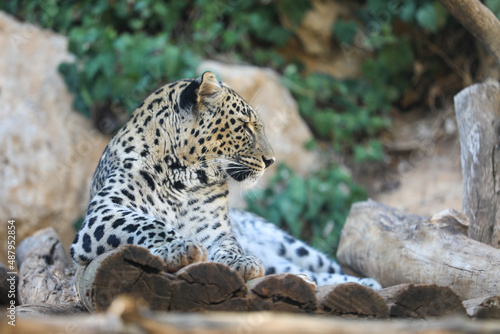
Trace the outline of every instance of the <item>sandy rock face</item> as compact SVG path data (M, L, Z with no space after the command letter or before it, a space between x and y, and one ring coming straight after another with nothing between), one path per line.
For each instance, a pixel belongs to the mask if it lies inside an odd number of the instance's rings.
M90 180L99 158L108 140L93 129L89 121L72 109L72 96L68 93L64 82L57 69L61 62L73 60L67 50L67 42L66 38L28 24L21 23L0 11L0 49L2 53L0 60L0 178L0 238L2 245L6 239L7 220L12 219L16 221L17 242L43 227L53 226L61 236L64 244L68 246L75 233L72 224L78 217L84 214L88 201ZM0 260L5 262L6 252L2 249Z
M198 72L211 71L243 97L253 107L260 111L265 127L267 136L274 150L277 163L270 167L257 187L263 187L271 176L275 173L277 165L281 162L285 163L298 173L304 175L319 167L321 163L318 155L305 149L304 144L313 137L307 126L299 114L297 104L288 90L280 84L280 79L277 73L271 70L252 66L231 65L213 61L204 61L198 68ZM235 189L230 192L230 205L238 207L244 207L244 197L242 192Z

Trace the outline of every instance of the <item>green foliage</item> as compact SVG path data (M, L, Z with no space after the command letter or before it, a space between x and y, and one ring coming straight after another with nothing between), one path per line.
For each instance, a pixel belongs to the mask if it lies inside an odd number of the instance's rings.
M77 62L61 64L60 71L64 76L69 89L75 95L74 108L88 116L95 105L105 105L130 112L154 89L164 83L186 77L193 77L200 59L215 57L221 54L227 54L234 58L260 65L278 68L285 62L276 49L285 45L292 35L292 30L301 20L303 14L310 5L308 1L281 1L262 5L256 1L218 0L174 1L152 0L120 1L61 1L53 0L34 2L15 0L0 4L0 8L16 15L21 18L62 33L69 36L69 49L77 58ZM286 28L280 23L279 16L287 17L292 27Z
M317 73L303 77L295 66L291 65L286 68L284 76L284 82L290 89L296 98L302 115L313 130L317 138L330 141L336 150L347 150L356 146L362 138L375 135L379 131L385 128L390 124L390 120L385 113L390 106L385 96L391 92L381 87L379 93L369 89L369 82L365 80L337 80L327 75Z
M301 178L285 165L281 164L267 189L256 191L250 195L249 209L275 223L289 232L293 236L304 239L315 247L331 255L335 255L340 233L352 203L366 199L366 194L364 189L354 183L347 172L337 167L332 167L314 173L307 178Z
M485 0L484 3L497 17L498 18L500 18L500 1L496 0Z

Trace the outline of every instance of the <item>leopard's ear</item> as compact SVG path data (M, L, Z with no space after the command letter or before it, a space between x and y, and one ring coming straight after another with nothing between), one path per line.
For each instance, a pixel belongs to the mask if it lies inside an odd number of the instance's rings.
M217 79L215 75L211 72L207 71L202 74L201 79L201 83L198 89L198 93L197 102L199 103L205 100L209 100L216 97L222 90L222 88Z
M194 80L185 88L181 94L180 99L180 105L181 109L186 110L190 110L196 103L200 104L202 102L209 102L217 97L222 90L222 88L217 79L215 75L211 72L205 72L198 78Z

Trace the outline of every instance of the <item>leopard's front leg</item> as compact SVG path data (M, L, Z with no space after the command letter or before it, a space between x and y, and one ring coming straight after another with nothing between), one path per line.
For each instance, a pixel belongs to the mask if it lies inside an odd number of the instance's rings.
M249 255L245 255L240 245L232 234L228 234L222 238L211 248L210 257L211 260L224 264L228 266L240 274L244 279L246 281L259 277L264 276L265 270L263 263L257 257Z
M116 204L109 200L100 201L101 196L96 196L89 206L86 218L71 247L71 255L74 260L81 265L85 265L104 252L109 251L121 245L130 244L146 247L153 255L157 255L164 260L166 265L165 270L169 272L174 272L189 264L207 260L208 250L196 240L182 236L171 224L143 213L134 211L127 207Z

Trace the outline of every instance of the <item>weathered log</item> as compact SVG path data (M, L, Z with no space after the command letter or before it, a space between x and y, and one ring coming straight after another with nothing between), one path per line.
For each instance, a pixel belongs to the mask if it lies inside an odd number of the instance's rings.
M326 286L321 286L317 287L316 292L319 307L323 312L338 315L352 315L372 317L385 318L389 317L389 311L388 307L384 301L374 290L356 283L351 282L347 283Z
M500 123L500 86L498 82L490 81L482 84L476 84L466 88L456 95L454 99L461 146L461 157L463 181L463 211L470 218L469 237L500 249ZM494 39L498 41L497 35Z
M179 279L175 284L172 291L171 304L170 310L185 311L199 311L206 310L229 311L246 311L248 307L247 290L245 283L240 275L233 270L223 264L212 262L202 262L189 265L178 271L176 275Z
M0 305L7 305L5 306L11 305L11 301L13 301L15 305L19 305L18 298L17 299L18 293L18 282L19 280L17 275L12 273L4 264L0 262Z
M74 305L79 301L74 286L75 281L74 274L74 269L69 264L63 247L59 237L53 228L46 228L36 232L31 236L23 240L17 247L17 255L19 270L19 300L21 304L34 304L43 303L59 305Z
M258 278L248 282L247 283L248 288L254 295L251 300L249 309L250 311L271 310L279 312L294 312L301 313L305 312L310 313L316 311L317 307L317 302L315 294L315 284L307 281L300 276L289 274L278 274L276 275L270 275Z
M375 278L385 287L403 283L432 284L451 287L462 300L500 294L500 250L471 239L466 234L463 217L454 211L439 214L429 219L403 212L372 201L353 204L341 235L337 256L340 263L365 276Z
M377 291L379 295L383 298L389 307L391 317L405 317L425 319L431 317L457 315L465 315L465 309L460 298L448 287L444 287L431 284L422 284L418 285L410 284L401 284Z
M474 317L480 319L500 319L500 296L488 296L464 301L463 304L466 309L467 313L470 317Z
M500 42L498 38L500 34L500 23L494 14L484 5L478 0L440 0L441 2L450 12L475 38L479 40L493 57L498 65L500 65Z
M153 310L169 310L173 286L176 277L163 271L165 264L159 257L154 256L145 248L132 245L126 245L102 254L85 267L79 267L76 274L77 278L76 286L81 299L89 311L103 311L107 309L115 297L122 294L126 294L143 300Z
M6 322L0 322L0 332L4 334L23 333L40 334L53 333L126 334L139 333L162 334L182 334L186 333L195 334L252 333L272 334L285 333L290 334L309 333L313 332L319 334L347 334L351 333L378 334L394 334L398 333L417 334L451 334L455 333L482 334L498 334L499 321L472 321L465 318L458 318L422 321L395 319L389 322L377 320L354 321L337 317L313 317L301 314L277 314L272 312L246 313L189 313L143 312L134 307L135 302L128 299L120 298L111 305L108 312L94 315L84 315L69 317L52 317L48 319L18 319L13 327Z

